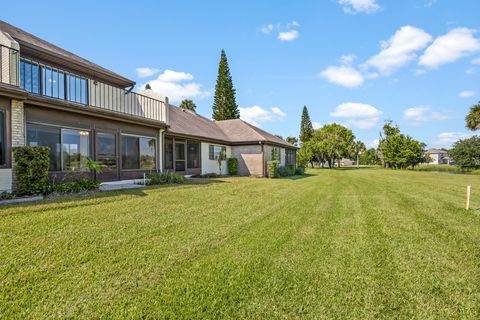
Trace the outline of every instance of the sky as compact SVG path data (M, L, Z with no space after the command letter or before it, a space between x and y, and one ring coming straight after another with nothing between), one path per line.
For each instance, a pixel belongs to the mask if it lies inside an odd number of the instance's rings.
M236 99L243 119L268 131L283 136L298 136L302 109L306 104L315 127L334 122L347 126L370 147L375 146L384 120L393 120L404 132L434 148L448 148L455 140L473 135L465 127L464 118L471 106L480 100L480 0L343 0L299 1L145 1L137 3L129 1L24 1L2 2L1 19L137 82L136 91L148 84L176 105L185 97L194 101L200 114L211 118L214 89L221 49L225 48L236 93Z

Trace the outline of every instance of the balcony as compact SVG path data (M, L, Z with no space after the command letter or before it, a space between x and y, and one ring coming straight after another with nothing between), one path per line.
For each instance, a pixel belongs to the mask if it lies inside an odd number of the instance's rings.
M137 120L144 120L168 124L168 99L160 100L133 92L91 79L32 60L20 56L20 51L1 45L0 56L0 83L17 86L26 91L33 96L65 101L74 107L76 105L84 110L97 111L107 114L131 118Z

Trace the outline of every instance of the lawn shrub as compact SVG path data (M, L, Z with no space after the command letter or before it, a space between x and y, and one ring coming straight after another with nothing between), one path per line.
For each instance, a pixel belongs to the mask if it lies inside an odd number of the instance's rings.
M227 160L228 174L231 175L237 175L238 171L238 159L236 158L228 158Z
M267 161L267 177L272 178L274 178L278 176L278 167L279 161L275 160L271 160L273 161Z
M297 166L295 169L295 175L304 175L305 173L305 167L301 166Z
M81 179L68 181L59 182L51 181L46 188L45 191L46 194L57 193L62 193L60 194L69 193L75 193L85 191L95 190L100 186L100 182L86 178Z
M5 192L1 192L3 193L0 193L0 200L9 200L15 198L15 196L13 194Z
M181 184L185 182L186 178L182 175L177 174L173 172L166 171L164 172L159 173L161 172L150 173L147 177L147 182L146 180L147 185L151 185L172 184Z
M283 177L287 177L295 175L295 167L291 165L289 165L287 166L279 167L277 171L278 176Z
M15 162L15 170L17 185L16 184L18 194L35 194L42 193L46 188L48 181L48 172L50 160L49 159L49 147L27 146L22 146L13 148L13 154Z

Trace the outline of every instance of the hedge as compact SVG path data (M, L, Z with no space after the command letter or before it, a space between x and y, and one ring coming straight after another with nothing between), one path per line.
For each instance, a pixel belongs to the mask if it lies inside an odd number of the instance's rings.
M48 172L50 160L49 159L49 147L40 147L22 146L20 147L15 147L13 150L15 164L16 186L17 193L22 194L36 194L44 192L48 181Z
M279 162L280 161L274 160L270 161L267 161L267 177L272 178L273 178L277 177L278 173L277 171Z
M231 175L237 175L238 171L238 159L236 158L228 158L227 162L228 170L228 174Z

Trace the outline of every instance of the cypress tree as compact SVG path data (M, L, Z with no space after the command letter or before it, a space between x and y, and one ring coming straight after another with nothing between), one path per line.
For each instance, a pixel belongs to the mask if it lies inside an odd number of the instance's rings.
M312 138L313 134L313 128L312 123L310 119L308 111L306 106L304 106L303 109L301 120L300 134L299 138L302 143L304 143L308 141Z
M227 58L224 50L222 48L215 91L213 107L213 112L212 116L214 120L220 120L237 119L241 116L235 99L235 91L229 69Z

